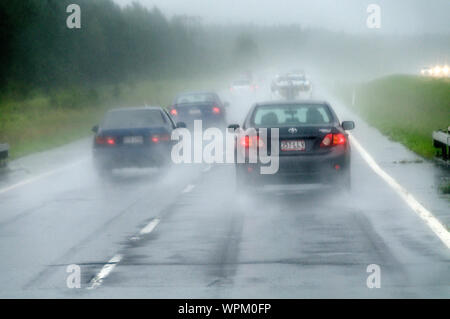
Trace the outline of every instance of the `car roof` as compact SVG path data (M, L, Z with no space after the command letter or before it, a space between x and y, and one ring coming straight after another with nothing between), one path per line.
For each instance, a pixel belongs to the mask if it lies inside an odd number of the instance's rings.
M177 98L179 96L185 95L198 94L204 94L217 95L217 93L212 91L186 91L188 92L184 92L177 94Z
M281 100L273 100L275 101L270 101L255 103L248 113L247 116L244 121L244 126L246 126L246 124L249 120L251 115L255 110L256 108L260 106L281 105L297 105L301 104L308 105L326 105L331 113L334 119L334 120L338 121L338 118L333 109L327 101L323 100L295 100L291 101Z
M107 112L124 111L128 111L145 110L162 110L162 107L158 106L142 106L138 107L124 107L111 109Z
M297 105L302 104L309 105L313 104L322 105L328 105L330 104L326 101L322 100L296 100L292 101L280 100L276 100L274 101L259 102L254 105L256 106L275 105Z

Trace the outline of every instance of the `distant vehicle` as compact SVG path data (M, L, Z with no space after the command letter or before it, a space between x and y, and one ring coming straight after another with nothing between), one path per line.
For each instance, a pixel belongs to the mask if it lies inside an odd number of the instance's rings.
M7 144L0 144L0 166L4 166L9 155L9 145Z
M219 126L226 126L226 108L229 104L227 102L223 102L217 94L213 92L188 92L177 95L169 109L170 114L175 120L184 122L188 127L192 127L194 120L202 120L203 127L218 125Z
M255 187L262 184L293 183L299 184L308 183L333 183L348 190L351 184L350 177L350 146L346 130L354 129L354 121L345 121L340 123L334 111L328 103L316 101L281 101L279 102L268 102L255 104L249 112L238 135L237 147L236 151L241 153L246 162L236 165L236 176L238 185L244 187ZM270 128L279 128L279 171L273 175L260 175L260 163L248 163L249 147L253 141L259 142L261 128L267 128L268 137L266 142L258 143L259 152L263 147L270 155L272 148L270 137ZM253 128L257 131L255 136L245 136L243 132L249 128ZM228 126L235 129L240 127L236 124Z
M96 167L100 173L105 174L110 173L114 168L137 167L161 167L170 163L170 154L172 145L171 136L172 131L178 127L185 127L183 123L176 124L167 112L167 111L160 107L137 107L133 108L124 108L114 109L107 112L101 124L92 128L95 133L93 144L93 156Z
M420 72L422 76L430 76L440 78L450 77L449 66L447 65L437 65L433 67L430 67L432 66L422 68Z
M432 76L433 74L433 68L431 67L423 67L420 71L421 75L424 76Z
M279 96L288 100L292 100L296 98L312 98L312 83L307 79L305 74L301 73L289 73L284 75L278 76L272 81L271 88L272 93L278 94Z
M252 82L251 80L247 79L241 79L239 80L233 81L230 86L230 91L233 95L237 95L248 94L256 92L257 89L259 89L259 86L253 83Z

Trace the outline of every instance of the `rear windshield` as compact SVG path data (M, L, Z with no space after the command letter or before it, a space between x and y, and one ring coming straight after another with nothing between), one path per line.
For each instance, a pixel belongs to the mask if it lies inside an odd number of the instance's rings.
M177 97L175 101L175 104L194 103L207 103L211 102L212 104L216 100L214 95L213 94L203 93L195 93L193 94L184 94Z
M107 113L103 122L102 129L113 129L136 128L143 128L161 125L165 125L165 121L162 114L159 110L122 110L118 111L111 111Z
M298 105L269 105L257 107L254 111L251 122L252 126L257 127L278 127L289 126L312 125L328 124L332 122L333 118L327 105L317 104L300 104Z

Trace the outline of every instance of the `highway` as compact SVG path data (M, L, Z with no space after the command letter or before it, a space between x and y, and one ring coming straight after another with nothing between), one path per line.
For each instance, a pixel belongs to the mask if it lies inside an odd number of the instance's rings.
M91 139L84 139L50 151L29 156L10 163L10 171L0 175L0 298L317 298L450 298L450 250L444 241L394 188L383 179L353 145L352 150L352 191L348 193L334 187L315 185L285 186L264 186L251 196L235 188L234 166L227 164L207 164L174 165L166 172L149 169L126 169L105 180L96 175L91 160ZM416 160L417 156L384 137L323 91L320 97L329 99L341 120L354 120L357 124L352 136L385 172L403 187L443 224L449 225L449 203L427 187L437 173L430 163L394 165L393 161ZM230 122L242 120L252 101L244 100L230 106ZM81 288L69 288L67 266L77 264L81 271ZM368 265L378 265L380 271L379 288L368 288Z

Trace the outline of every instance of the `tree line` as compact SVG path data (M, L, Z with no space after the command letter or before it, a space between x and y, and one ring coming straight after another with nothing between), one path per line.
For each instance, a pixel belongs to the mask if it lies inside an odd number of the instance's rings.
M48 89L59 86L86 85L97 83L115 83L140 76L148 78L169 76L178 73L187 72L204 60L208 52L208 48L201 49L203 45L192 29L196 26L186 17L175 17L169 20L156 8L148 9L136 3L122 8L110 0L76 0L81 9L81 29L69 29L66 24L66 20L70 14L65 12L67 7L73 0L1 0L0 5L0 41L3 47L0 51L0 91L26 91L33 88Z
M156 8L148 9L136 3L121 8L111 0L76 0L81 9L81 29L69 29L65 23L70 14L65 10L74 0L1 0L0 5L0 62L0 94L6 92L17 92L20 97L33 89L50 90L54 88L80 86L92 87L98 84L117 84L142 78L149 79L170 78L209 72L220 72L230 70L246 70L256 65L273 67L288 65L296 68L300 67L321 69L325 73L340 77L347 75L352 78L360 74L367 77L385 73L404 72L414 72L424 65L447 59L450 48L449 35L384 36L376 32L364 34L349 34L318 29L305 29L298 25L203 25L200 18L184 16L175 16L169 19Z

